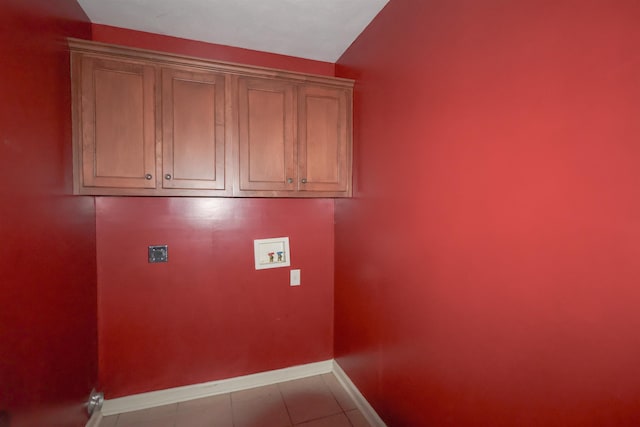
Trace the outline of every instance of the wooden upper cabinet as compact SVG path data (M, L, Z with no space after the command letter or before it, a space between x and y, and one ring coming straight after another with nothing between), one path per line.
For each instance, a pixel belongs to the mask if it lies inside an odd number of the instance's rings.
M296 190L296 159L294 132L295 120L294 97L295 86L289 83L275 80L240 77L238 81L238 101L239 181L238 188L239 192L256 190L283 192Z
M226 162L225 125L225 76L221 74L180 68L162 68L162 187L166 189L184 189L225 190L225 166Z
M281 197L345 197L351 195L351 87L335 86L270 78L256 78L238 77L239 164L237 169L239 176L234 192L236 196Z
M74 56L74 63L79 79L76 83L76 101L80 101L74 112L74 117L80 124L77 134L76 155L78 163L76 188L81 190L86 187L136 189L152 189L156 187L155 174L155 108L154 99L155 71L153 67L133 61L118 61L92 56Z
M351 195L351 118L353 81L214 61L80 40L69 39L71 56L74 171L74 193L92 195L282 197L347 197Z
M312 85L304 85L299 88L298 101L298 171L301 191L341 193L350 192L351 167L350 114L351 101L350 94L346 89Z

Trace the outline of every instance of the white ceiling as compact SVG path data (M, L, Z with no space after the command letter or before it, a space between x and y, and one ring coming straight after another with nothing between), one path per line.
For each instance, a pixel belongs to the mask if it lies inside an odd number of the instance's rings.
M77 0L93 23L102 24L183 38L329 62L335 62L386 4L390 0Z

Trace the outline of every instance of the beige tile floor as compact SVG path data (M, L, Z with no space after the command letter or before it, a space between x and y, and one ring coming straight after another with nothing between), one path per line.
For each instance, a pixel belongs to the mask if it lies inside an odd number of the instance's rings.
M236 392L138 411L105 417L98 427L288 427L293 426L316 427L369 427L368 423L332 373Z

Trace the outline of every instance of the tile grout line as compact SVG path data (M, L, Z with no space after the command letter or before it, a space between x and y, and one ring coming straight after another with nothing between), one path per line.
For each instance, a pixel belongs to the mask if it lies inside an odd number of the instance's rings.
M347 419L348 422L351 427L355 427L348 415L346 410L342 405L338 399L332 388L329 385L325 379L324 375L320 375L321 379L326 386L329 390L340 408L341 408L342 412ZM335 379L335 375L332 372L328 373L334 376ZM341 384L340 387L342 387L343 388Z
M317 376L333 398L337 405L340 410L341 411L331 414L324 415L313 419L306 420L300 423L294 424L293 419L290 413L280 385L290 381L284 381L280 383L277 383L279 391L286 409L289 416L292 427L298 426L314 421L320 420L337 415L342 414L346 417L350 425L352 425L344 409L331 389L324 379L324 378L321 374Z
M231 411L231 427L236 427L236 418L233 411L233 399L231 396L231 392L227 393L229 396L229 408Z
M290 412L289 407L284 397L284 395L280 386L283 382L281 382L276 384L278 391L278 392L287 412L287 417L288 415L290 425L294 427L293 419Z
M345 417L351 426L353 427L353 424L352 424L350 419L346 413L346 411L341 404L333 390L329 385L325 379L324 375L320 375L321 380L325 386L329 391L337 404L337 405L341 410L341 412ZM329 374L333 375L333 372Z

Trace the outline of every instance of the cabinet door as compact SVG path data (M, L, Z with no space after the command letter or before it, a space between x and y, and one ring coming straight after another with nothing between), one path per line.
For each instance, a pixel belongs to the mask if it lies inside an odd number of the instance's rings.
M183 189L225 190L225 75L199 71L186 68L162 68L162 87L163 171L162 188Z
M108 187L128 189L155 188L155 107L154 102L155 72L153 67L139 63L122 60L113 60L89 56L81 56L80 72L74 77L81 80L73 84L80 87L81 110L75 114L80 116L80 150L82 183L76 183L76 188L89 187Z
M294 135L295 117L294 102L295 86L291 83L266 79L239 77L238 82L239 162L239 191L272 191L268 195L276 196L280 193L286 193L296 190L295 146Z
M299 191L320 192L334 193L335 196L346 195L351 191L351 91L346 89L307 84L299 88L298 97L298 161Z

